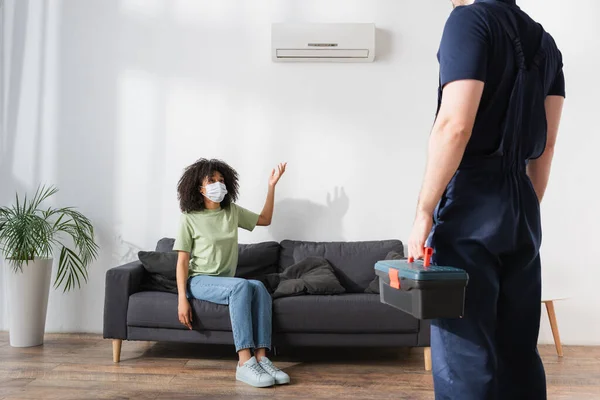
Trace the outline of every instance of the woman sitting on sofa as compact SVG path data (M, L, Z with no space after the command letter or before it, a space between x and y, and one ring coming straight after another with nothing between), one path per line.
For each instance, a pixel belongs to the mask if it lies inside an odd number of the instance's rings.
M238 197L238 173L224 161L201 159L186 168L178 184L178 194L182 215L173 250L178 251L177 276L179 321L188 328L192 330L192 311L188 297L229 306L233 337L239 359L235 379L256 387L266 387L290 382L289 376L274 366L265 353L271 346L272 312L271 296L261 282L234 277L238 261L238 227L251 231L257 226L269 226L273 215L275 187L286 168L286 163L280 164L270 175L266 202L260 216L235 204Z

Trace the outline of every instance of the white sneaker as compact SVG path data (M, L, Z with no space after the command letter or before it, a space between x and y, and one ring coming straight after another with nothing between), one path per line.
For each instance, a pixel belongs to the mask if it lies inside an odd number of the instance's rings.
M259 363L263 370L267 373L274 379L275 383L279 385L286 384L290 383L290 376L278 368L274 366L274 364L266 357L262 357Z
M273 386L275 382L274 378L264 370L254 357L253 357L241 366L238 363L236 371L236 379L249 385L261 388Z

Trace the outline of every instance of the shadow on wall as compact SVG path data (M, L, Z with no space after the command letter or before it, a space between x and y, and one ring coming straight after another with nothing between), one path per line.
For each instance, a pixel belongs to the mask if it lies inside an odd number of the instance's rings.
M285 239L315 241L344 241L343 228L343 219L349 208L350 201L343 188L335 188L333 194L327 193L325 205L302 199L285 199L275 204L276 216L273 223L269 228L270 233L277 242Z
M143 250L143 248L133 243L124 240L121 234L117 233L114 238L115 247L112 250L112 262L111 267L122 265L130 262L138 260L138 252ZM118 231L118 227L116 230Z

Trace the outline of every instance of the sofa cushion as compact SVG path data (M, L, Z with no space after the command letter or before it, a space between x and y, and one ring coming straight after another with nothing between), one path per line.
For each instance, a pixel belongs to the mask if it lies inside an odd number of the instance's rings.
M176 294L161 292L146 291L136 293L130 296L127 317L127 325L131 326L155 328L188 329L179 322L177 310L178 306L178 299ZM231 331L229 307L195 299L189 299L193 309L192 324L194 329L202 330Z
M278 270L280 250L280 245L276 242L265 242L253 244L238 244L239 252L238 265L235 276L248 279L253 279L264 276L271 273L276 273ZM174 245L174 239L170 238L163 238L158 241L156 248L156 252L171 252Z
M285 333L352 333L356 334L365 333L409 333L418 331L419 323L417 319L401 311L381 303L378 295L372 294L344 294L331 296L307 296L291 297L276 299L273 304L274 331Z
M168 279L176 279L177 253L172 251L166 252L138 251L138 257L146 271L151 274L158 274L163 276Z
M138 257L147 273L143 278L140 287L141 290L148 291L164 291L173 293L177 293L176 270L178 253L174 252L153 252L139 251Z
M238 277L249 279L255 279L278 271L280 248L279 242L264 242L253 244L239 244L239 257L236 275Z
M314 242L292 241L286 240L281 243L280 267L284 269L310 256L322 257L328 260L333 267L340 282L349 293L363 293L375 277L374 266L376 262L384 259L390 251L394 251L403 255L403 245L401 241L395 240L360 242Z
M289 267L280 273L270 274L260 279L273 298L286 297L300 295L331 295L344 293L345 289L340 283L331 265L326 259L318 257L308 257L302 261Z
M173 251L174 244L175 240L174 238L162 238L157 242L156 249L154 249L158 252L169 252Z

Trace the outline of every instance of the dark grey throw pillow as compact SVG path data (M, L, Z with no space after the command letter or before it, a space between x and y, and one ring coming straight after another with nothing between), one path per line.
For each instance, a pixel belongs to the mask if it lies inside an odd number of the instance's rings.
M137 255L148 274L142 280L141 289L163 292L177 293L177 251L164 252L158 251L139 251Z
M138 251L138 257L146 271L152 274L157 274L161 275L165 278L172 280L176 280L176 270L178 255L178 253L173 251L166 252L146 251Z
M246 244L238 244L239 254L238 263L235 276L247 279L260 279L270 274L277 272L279 259L280 247L279 243L275 242L262 242L264 243Z
M376 275L372 282L370 283L368 287L365 291L365 293L379 294L380 293L379 286L379 276ZM406 258L401 254L397 252L393 251L388 253L385 259L386 260L400 260Z
M332 295L344 293L346 292L345 288L341 285L331 265L325 258L319 257L309 257L285 269L285 271L279 274L276 280L270 279L267 275L267 284L276 283L275 289L271 286L271 290L273 298L306 294L313 295Z
M178 253L173 251L165 252L161 252L139 251L138 257L147 273L143 278L140 287L142 291L159 291L164 292L177 293L176 269Z
M155 251L160 252L168 252L173 251L175 240L174 238L170 238L164 237L166 238L161 238L157 243Z

